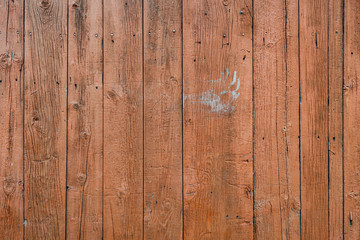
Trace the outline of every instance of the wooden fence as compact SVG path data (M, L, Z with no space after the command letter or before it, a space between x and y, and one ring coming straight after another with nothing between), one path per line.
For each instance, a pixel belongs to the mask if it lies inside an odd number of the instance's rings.
M0 8L0 239L277 239L360 239L360 0L70 0L1 0Z

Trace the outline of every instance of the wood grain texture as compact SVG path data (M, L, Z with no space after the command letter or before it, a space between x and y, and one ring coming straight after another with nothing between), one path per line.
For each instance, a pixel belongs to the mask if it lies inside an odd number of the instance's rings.
M15 1L8 0L0 2L0 103L0 129L1 133L0 138L0 177L1 181L0 200L0 239L21 239L23 236L23 200L22 196L23 186L23 1Z
M331 0L329 3L329 12L328 17L329 21L328 44L328 54L329 94L329 152L329 208L329 239L343 239L343 130L343 120L342 109L343 103L342 96L343 74L343 0Z
M67 188L67 239L102 239L102 213L103 141L103 102L102 79L103 62L102 43L102 1L95 1L82 0L69 2L69 27L68 50L68 139Z
M104 30L105 34L104 49L104 154L104 239L142 239L143 231L143 82L142 19L142 1L133 0L129 1L104 0Z
M1 0L0 8L0 239L337 239L360 239L360 159L359 114L360 28L360 0L196 0L95 0L35 0Z
M301 175L302 239L328 239L328 153L328 112L328 8L328 1L319 0L311 1L300 1L300 58L301 118Z
M254 1L254 96L255 112L254 147L255 191L255 205L254 212L256 225L255 229L256 239L300 239L300 188L299 155L299 78L298 33L298 1Z
M182 54L181 1L151 0L144 2L144 48L144 87L145 91L144 100L144 207L144 233L145 239L182 239L182 118Z
M360 91L359 87L360 83L360 14L360 1L356 0L346 0L344 3L345 11L344 28L345 32L344 39L344 122L344 208L344 239L360 239L360 153L360 138L359 134L360 118Z
M253 239L253 206L252 185L253 181L252 146L252 1L189 1L183 1L184 47L183 59L184 63L184 137L184 232L185 239Z
M67 3L59 0L43 0L26 2L25 17L25 94L24 138L25 158L25 207L24 213L25 221L25 239L65 239L65 233L66 150L66 118L67 52L66 40L67 28Z

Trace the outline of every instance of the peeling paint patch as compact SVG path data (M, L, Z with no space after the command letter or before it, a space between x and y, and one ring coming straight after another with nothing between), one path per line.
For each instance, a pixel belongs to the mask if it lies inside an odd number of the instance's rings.
M240 95L239 91L240 89L240 78L237 77L237 73L238 72L234 71L232 79L230 77L230 72L228 68L226 68L226 72L220 72L221 75L219 79L211 80L207 81L211 84L215 84L219 85L215 88L210 89L202 93L198 94L190 94L184 96L184 101L188 100L192 102L197 102L210 107L211 112L224 113L232 113L236 107L233 104Z

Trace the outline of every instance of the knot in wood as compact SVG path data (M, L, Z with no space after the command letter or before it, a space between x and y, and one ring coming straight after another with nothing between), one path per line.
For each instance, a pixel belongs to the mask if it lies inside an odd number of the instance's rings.
M86 180L86 174L82 173L79 173L77 177L77 181L81 184L84 184Z
M79 110L80 109L80 105L78 103L74 103L73 106L73 107L75 110Z
M39 7L44 10L48 9L51 5L51 4L50 0L41 0L40 3Z
M72 5L73 8L78 8L79 6L78 2L74 2Z
M4 183L3 188L6 195L11 195L15 190L16 186L16 182L13 177L8 177L4 179Z
M11 57L9 53L3 53L1 54L0 55L0 65L1 69L6 69L10 67L11 65Z
M87 139L88 138L90 134L86 131L83 131L80 133L80 137L84 139Z

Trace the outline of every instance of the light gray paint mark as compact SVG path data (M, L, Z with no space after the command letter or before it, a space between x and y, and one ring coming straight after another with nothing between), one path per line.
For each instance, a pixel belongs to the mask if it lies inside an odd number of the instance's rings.
M219 74L221 75L219 79L207 81L211 84L217 84L218 87L210 89L200 94L190 94L183 97L184 101L188 100L192 102L197 102L210 107L211 112L224 113L230 113L234 111L235 107L233 104L234 102L240 95L239 91L240 87L240 78L237 78L237 73L238 72L234 71L232 81L228 82L232 79L229 78L230 73L229 68L226 68L226 73L222 72ZM214 90L219 89L221 90Z

